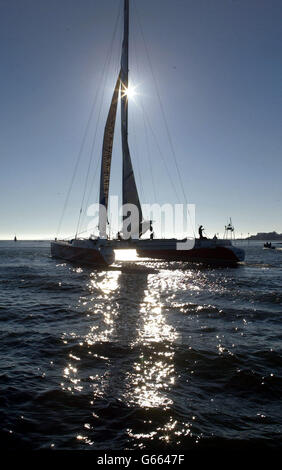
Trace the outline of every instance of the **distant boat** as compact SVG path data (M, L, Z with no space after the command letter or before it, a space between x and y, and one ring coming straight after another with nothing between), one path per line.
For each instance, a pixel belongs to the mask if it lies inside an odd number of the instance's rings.
M271 244L273 243L269 242L265 242L267 243L264 243L264 248L271 249L275 249L276 247Z
M14 242L17 242L17 237L15 236L14 238Z
M114 250L128 248L128 241L123 240L119 231L118 240L110 240L107 236L107 221L103 215L108 212L108 203L112 153L118 101L120 100L123 167L122 172L122 206L129 204L138 209L139 219L138 226L131 230L132 236L130 247L135 248L139 256L170 261L175 260L214 264L234 264L244 260L244 250L232 246L231 240L221 240L216 237L209 239L202 236L203 229L199 229L199 239L195 239L195 246L191 249L179 249L177 242L183 242L183 240L169 239L155 239L153 235L152 223L144 220L132 164L128 142L128 98L129 68L129 0L124 0L124 30L121 57L121 65L113 93L112 99L106 122L103 141L100 180L100 196L99 201L100 205L99 222L99 237L86 239L76 237L77 233L71 241L54 239L51 243L51 255L58 258L74 261L99 265L113 263L115 259ZM150 225L150 239L141 239L142 235L148 230Z

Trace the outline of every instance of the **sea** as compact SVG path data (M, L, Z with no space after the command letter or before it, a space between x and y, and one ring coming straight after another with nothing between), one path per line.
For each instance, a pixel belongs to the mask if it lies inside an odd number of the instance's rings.
M213 268L176 262L156 262L149 260L118 260L112 267L96 269L51 259L49 241L0 241L0 448L7 450L109 450L116 451L135 450L155 452L179 452L195 449L279 449L282 444L282 243L275 250L263 249L263 241L235 241L236 245L246 250L246 260L236 268Z

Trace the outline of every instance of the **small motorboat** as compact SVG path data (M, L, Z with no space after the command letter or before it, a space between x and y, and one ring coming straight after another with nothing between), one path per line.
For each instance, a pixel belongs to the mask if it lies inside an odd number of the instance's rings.
M264 243L264 248L271 249L275 249L276 247L271 244L273 243L269 242L265 242L267 243Z

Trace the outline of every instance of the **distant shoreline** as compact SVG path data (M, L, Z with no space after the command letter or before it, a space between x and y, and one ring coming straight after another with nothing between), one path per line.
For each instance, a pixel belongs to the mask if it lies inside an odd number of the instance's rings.
M15 241L12 239L0 239L0 242L15 242L13 243L22 242L49 242L53 240L51 239L18 239Z
M252 235L248 237L243 238L241 237L235 238L234 242L235 241L271 241L278 241L282 242L282 233L280 234L274 231L275 232L269 232L263 233L265 232L257 233L256 235ZM21 242L50 242L54 239L51 238L49 239L19 239L14 243ZM12 239L0 239L0 242L14 242L14 240Z
M262 241L266 240L277 241L282 241L282 234L278 234L278 233L274 231L275 232L271 232L263 233L265 232L257 233L257 235L251 235L251 236L246 238L246 240L258 240Z

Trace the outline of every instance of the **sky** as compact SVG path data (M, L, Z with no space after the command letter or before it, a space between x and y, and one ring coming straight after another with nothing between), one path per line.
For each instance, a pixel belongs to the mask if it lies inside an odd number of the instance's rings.
M207 234L221 233L231 216L237 235L273 230L282 233L282 143L281 139L282 109L281 83L282 73L282 0L136 0L132 0L130 15L130 80L137 94L129 102L129 144L141 201L145 203L190 203L196 206L196 226L203 224ZM55 237L76 164L77 169L62 222L60 235L75 234L86 182L83 210L97 200L103 130L119 66L122 36L122 0L0 0L0 58L1 64L0 109L0 189L0 239L11 239L16 233L19 239ZM111 194L121 196L121 161L120 122L118 117L115 136L112 167ZM86 227L92 217L83 216L79 229Z

